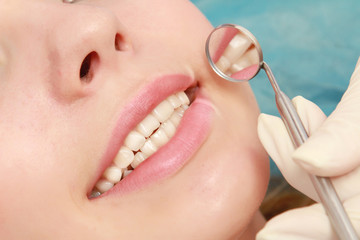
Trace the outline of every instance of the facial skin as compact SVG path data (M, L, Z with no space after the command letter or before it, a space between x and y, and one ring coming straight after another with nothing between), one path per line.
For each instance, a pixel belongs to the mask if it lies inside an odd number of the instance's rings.
M265 194L268 178L268 159L257 138L256 125L259 112L251 89L247 83L235 84L226 82L217 77L208 66L204 52L204 43L212 27L204 17L188 0L102 0L81 0L74 4L65 4L57 0L0 0L0 168L0 239L251 239L261 223L257 210ZM181 169L163 179L148 184L139 189L119 195L110 195L97 199L88 200L88 194L93 186L100 163L115 128L121 111L156 77L169 74L184 74L196 80L201 90L211 103L211 127L204 142ZM81 63L90 52L96 52L97 58L93 59L89 78L81 79L79 73Z

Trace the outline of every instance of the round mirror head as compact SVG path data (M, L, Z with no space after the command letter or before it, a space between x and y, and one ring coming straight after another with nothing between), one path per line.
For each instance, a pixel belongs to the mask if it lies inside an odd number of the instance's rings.
M262 66L263 58L262 51L258 42L254 36L246 29L240 26L229 24L223 24L214 29L209 36L206 43L206 55L211 66L218 75L227 80L235 82L247 81L256 76Z

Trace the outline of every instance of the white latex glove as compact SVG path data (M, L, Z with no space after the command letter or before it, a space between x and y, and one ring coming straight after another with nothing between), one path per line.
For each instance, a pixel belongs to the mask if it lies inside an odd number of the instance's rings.
M357 232L360 237L360 62L360 58L351 79L349 86L342 99L332 114L327 118L317 106L301 97L294 98L293 102L305 127L310 135L309 139L302 146L295 150L282 120L276 117L262 114L259 118L258 131L260 139L265 148L277 165L287 181L294 187L313 199L318 200L317 195L308 176L308 172L320 176L332 177L332 181ZM311 206L288 211L273 218L266 225L257 235L257 240L281 240L320 239L318 240L338 239L333 231L324 209L319 203Z

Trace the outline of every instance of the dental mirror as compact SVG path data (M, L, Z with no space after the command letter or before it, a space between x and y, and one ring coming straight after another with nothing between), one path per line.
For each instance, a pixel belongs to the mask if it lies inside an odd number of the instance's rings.
M237 82L247 81L256 76L262 66L263 58L262 51L258 42L254 36L246 29L240 26L229 24L223 24L216 28L211 33L206 42L206 53L210 64L216 73L226 80Z
M260 45L254 36L246 29L240 26L232 24L224 24L215 28L210 34L206 42L206 53L209 63L214 71L221 77L226 80L234 82L242 82L250 80L256 76L260 69L264 69L275 93L275 99L276 105L295 147L299 147L307 140L308 136L306 131L291 101L286 94L282 92L269 66L263 60L263 55ZM339 197L336 192L334 186L329 178L316 176L310 174L309 176L327 213L332 224L333 228L340 239L345 239L358 240L356 232L352 225Z

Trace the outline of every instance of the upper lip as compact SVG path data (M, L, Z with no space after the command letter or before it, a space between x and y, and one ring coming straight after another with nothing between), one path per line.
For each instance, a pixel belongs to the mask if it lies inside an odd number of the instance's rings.
M196 84L196 80L189 76L181 74L173 74L169 75L166 75L156 78L143 88L139 92L122 110L120 113L117 121L104 153L100 160L100 164L98 168L87 192L88 195L105 170L112 162L130 131L134 129L139 122L143 119L161 102L169 96L178 92L183 91Z

